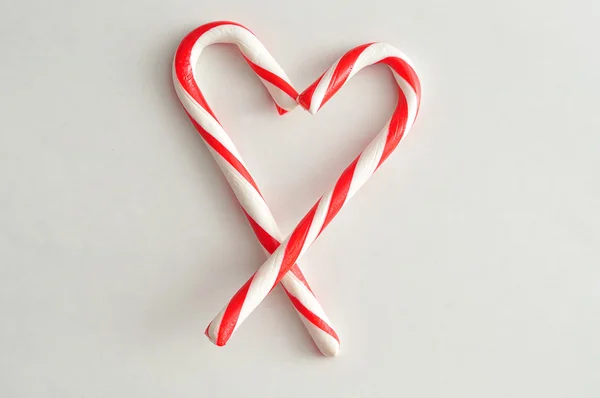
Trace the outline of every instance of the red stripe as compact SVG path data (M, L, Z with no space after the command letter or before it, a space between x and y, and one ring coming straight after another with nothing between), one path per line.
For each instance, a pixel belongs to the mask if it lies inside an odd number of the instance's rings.
M251 68L255 71L256 74L265 80L275 85L289 96L295 101L298 96L297 91L288 83L280 77L252 62L243 54L242 55Z
M332 75L332 77L327 89L324 97L320 105L319 109L339 90L346 81L354 66L357 59L364 50L373 43L368 43L357 47L345 53L339 61Z
M244 209L244 213L257 238L263 247L271 254L280 246L280 242L263 229Z
M303 285L314 295L314 293L310 287L307 280L306 280L299 267L296 263L290 270L288 273L292 273L296 278L300 280Z
M279 115L284 115L289 111L287 110L282 108L278 105L275 103L276 108Z
M246 179L256 190L260 196L260 192L255 182L243 164L221 143L194 120L190 114L186 110L187 115L198 132L209 146L215 150L222 157Z
M324 321L319 317L304 306L297 298L293 296L288 293L288 297L297 310L308 320L313 324L322 330L336 339L339 344L339 339L335 331Z
M324 74L319 77L319 78L300 94L298 98L298 102L304 109L309 110L314 92L324 75Z
M238 319L250 285L253 279L254 275L253 275L232 298L227 307L223 316L222 321L219 327L216 345L220 346L224 346L231 336L235 328Z
M360 155L346 168L336 183L332 196L331 202L321 230L319 233L323 231L332 219L333 219L343 206L346 200L356 166Z
M294 230L291 235L285 250L282 263L276 280L274 285L278 283L294 264L299 256L305 241L319 203L318 201L300 222Z
M386 142L377 168L379 168L391 153L397 146L403 136L407 126L406 125L408 117L408 108L406 99L402 91L398 86L398 101L394 112L390 121Z
M420 81L416 73L412 67L405 61L400 58L396 57L389 57L377 62L388 65L390 67L408 83L412 87L416 94L418 100L420 100L421 94L421 90Z

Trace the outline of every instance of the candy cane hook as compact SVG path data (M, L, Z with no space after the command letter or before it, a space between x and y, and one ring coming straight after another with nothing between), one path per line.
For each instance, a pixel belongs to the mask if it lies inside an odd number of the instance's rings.
M398 102L391 118L382 130L345 170L331 189L323 195L301 221L289 236L233 297L227 305L213 320L207 330L207 335L212 342L221 346L226 344L232 334L290 269L293 265L306 251L346 203L380 166L397 146L404 134L410 130L417 115L420 103L420 82L409 60L402 52L390 45L383 43L373 43L357 47L344 55L314 83L300 95L298 100L303 107L313 113L317 112L350 78L363 68L376 63L386 64L391 70L398 87Z
M298 95L283 70L260 42L247 28L232 22L214 22L202 26L189 33L182 41L175 54L173 70L173 79L176 92L191 121L201 136L228 181L261 245L267 253L273 253L279 246L282 236L268 207L239 153L207 103L195 80L197 61L205 47L215 43L227 43L237 45L244 58L261 80L270 94L280 115L297 107L296 99ZM291 264L286 273L279 278L290 300L320 351L327 356L336 356L339 352L339 340L328 319L297 265ZM226 312L227 316L237 318L236 307L232 306ZM212 329L227 334L224 326L220 328L213 324ZM270 291L276 284L273 284L269 287Z

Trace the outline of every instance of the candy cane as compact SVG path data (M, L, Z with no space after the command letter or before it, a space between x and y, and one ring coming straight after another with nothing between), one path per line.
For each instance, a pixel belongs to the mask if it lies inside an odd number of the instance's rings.
M282 69L253 34L243 26L230 22L214 22L197 28L185 37L177 50L174 61L173 76L176 92L190 119L203 139L228 181L242 207L247 218L259 241L267 253L273 253L279 245L282 237L273 217L256 184L231 140L220 124L205 100L195 80L195 67L203 49L212 43L229 43L236 44L247 62L260 78L272 97L279 113L283 114L296 106L297 93ZM285 291L320 351L327 356L336 356L339 352L339 340L328 319L302 273L296 265L292 265L281 281ZM237 316L231 312L230 316Z
M332 189L324 194L300 222L289 236L233 297L226 307L214 318L207 330L207 335L212 342L220 346L225 345L232 334L290 269L293 265L306 251L345 204L380 166L397 146L402 137L412 126L417 115L420 104L420 82L408 58L396 48L384 43L371 43L354 48L343 56L313 84L301 94L298 100L303 107L314 114L342 87L347 80L363 68L376 63L386 64L391 70L398 87L398 102L392 116L383 129L366 148L343 172Z

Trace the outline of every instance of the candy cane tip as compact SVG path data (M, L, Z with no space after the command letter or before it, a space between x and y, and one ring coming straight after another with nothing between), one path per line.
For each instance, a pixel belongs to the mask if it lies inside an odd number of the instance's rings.
M277 111L279 115L284 115L290 111L283 108L276 104L275 104Z
M296 100L299 105L305 110L309 112L312 116L316 113L318 109L311 109L311 107L310 96L309 96L302 94L298 96Z
M325 356L328 357L336 357L338 356L340 352L340 348L339 344L335 345L327 345L324 347L318 347L320 352Z
M224 344L225 343L219 344L218 337L218 333L214 333L216 332L213 330L211 330L212 322L207 326L207 327L204 333L207 338L214 344L218 346L223 346Z
M216 337L218 336L211 336L211 334L207 331L205 334L207 338L208 338L210 342L219 347L225 346L226 342L224 341L218 341L220 340Z
M320 328L316 327L317 328L310 328L309 331L318 349L323 356L330 357L335 357L339 355L340 351L340 343L339 339L334 331L332 329L331 333L325 331Z

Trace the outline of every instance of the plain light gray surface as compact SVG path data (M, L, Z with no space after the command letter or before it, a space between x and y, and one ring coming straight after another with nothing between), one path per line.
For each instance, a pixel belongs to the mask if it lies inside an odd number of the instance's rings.
M301 2L170 0L41 1L0 2L0 397L414 397L566 397L591 398L600 395L600 254L600 125L598 114L600 75L598 4L592 0L560 2L510 0L497 3L471 0L359 2L306 0ZM302 261L308 277L342 339L342 355L334 360L321 358L278 287L222 349L214 346L202 335L207 322L265 258L220 172L179 106L171 84L171 60L179 40L193 27L217 19L235 20L251 28L280 62L298 89L304 88L350 47L369 41L387 41L410 55L423 80L423 106L415 127L384 166L349 203ZM233 48L211 48L200 62L202 88L247 162L284 232L288 232L384 122L395 105L391 79L383 66L362 72L314 118L301 110L279 118L262 87Z

